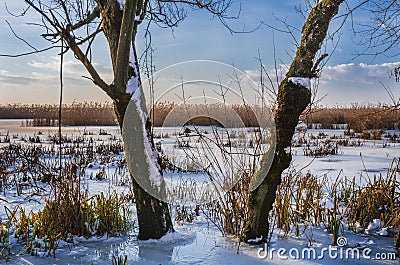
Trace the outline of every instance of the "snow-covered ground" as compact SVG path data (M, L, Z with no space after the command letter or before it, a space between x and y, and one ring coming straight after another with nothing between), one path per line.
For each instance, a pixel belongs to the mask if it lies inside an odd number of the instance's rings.
M137 241L136 230L121 238L93 238L88 240L76 237L73 244L62 243L56 253L56 258L17 254L24 251L15 241L12 250L17 255L11 256L7 264L111 264L112 257L128 255L128 264L286 264L294 260L300 264L399 264L399 260L393 260L394 246L394 239L373 233L368 235L358 234L345 230L343 235L347 241L346 246L336 248L331 246L332 236L321 227L307 227L303 235L297 238L292 233L286 236L279 229L275 229L267 255L263 245L238 244L237 240L228 236L223 236L217 228L201 214L191 223L175 223L176 232L167 235L160 240ZM342 135L344 130L309 130L302 134L295 135L295 145L291 150L293 157L291 170L306 172L319 176L325 175L333 181L338 177L358 177L361 183L375 175L386 174L393 159L400 157L400 142L394 143L388 139L378 140L360 140ZM112 177L117 169L117 161L124 156L119 153L114 161L93 163L87 173L88 178L83 182L91 194L116 190L121 193L129 193L128 179L115 180ZM188 151L184 148L200 151L192 146L198 146L199 142L183 134L180 140L188 142L189 148L182 141L180 149L175 137L179 134L180 128L159 129L155 128L155 135L159 134L161 138L155 140L161 142L161 147L166 155L173 155L182 167L189 166L194 170L197 166L184 161ZM48 134L56 134L57 128L39 128L19 127L20 121L0 121L0 142L8 134L11 142L21 142L21 138L27 138L38 135L44 141ZM340 137L349 141L347 146L337 146L337 154L314 158L304 155L305 146L296 143L301 137L314 138L313 142L309 142L310 148L317 148L327 139ZM116 138L120 139L118 127L68 127L63 129L63 133L72 137L84 134L98 142L106 142ZM16 195L16 190L8 190L0 195L0 217L5 218L4 206L11 208L19 204L24 206L28 210L38 211L43 205L43 199L30 200L26 197ZM170 179L170 184L180 180L192 180L200 183L207 183L207 176L201 173L184 173L170 172L165 174L166 180ZM236 129L234 148L242 150L250 145L247 138L239 137L240 131ZM108 177L102 180L90 179L90 175L95 175L102 168ZM100 129L106 131L108 135L99 135ZM6 263L5 258L0 257L0 263ZM321 131L324 135L317 138Z

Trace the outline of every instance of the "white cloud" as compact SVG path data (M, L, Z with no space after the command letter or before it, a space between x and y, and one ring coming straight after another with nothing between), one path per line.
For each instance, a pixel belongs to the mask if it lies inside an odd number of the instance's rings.
M287 66L282 64L277 67L277 69L266 69L266 72L271 80L275 87L277 78L278 76L278 82L279 82L283 79L287 72ZM251 70L245 70L244 72L254 81L258 83L260 82L260 70L255 70L249 69ZM268 86L270 84L269 80L264 80L264 81ZM264 71L263 72L263 77L264 79L268 78L266 75Z
M49 59L42 62L34 60L31 62L27 64L35 68L46 70L51 70L57 73L60 69L60 58L58 57L54 57L54 56ZM80 62L71 60L65 60L63 63L63 68L64 74L77 74L81 75L86 71L83 67Z
M38 61L34 60L27 64L32 67L44 70L50 70L55 73L58 73L60 69L60 57L54 56L49 59L43 57L43 61ZM79 77L83 75L88 75L86 70L80 61L76 60L64 60L63 65L63 73L70 76ZM111 67L107 67L100 65L94 62L93 64L98 73L104 76L104 78L110 79L112 75L112 71Z
M38 79L27 76L13 74L5 70L0 70L0 86L7 87L10 85L27 85L37 81L37 80Z
M323 102L325 104L333 105L337 103L342 104L348 104L354 102L389 102L390 100L388 95L381 83L390 88L396 97L400 97L399 85L391 74L396 67L400 66L400 62L392 62L394 63L370 64L361 63L359 64L352 63L327 66L323 69L319 82L317 98L327 95ZM260 70L249 69L244 72L256 82L260 82ZM286 73L286 67L281 65L278 70L279 82ZM267 70L275 86L276 74L274 69ZM265 84L269 86L269 81Z
M400 62L393 62L395 63L372 64L366 64L362 63L358 64L351 63L347 64L341 64L333 66L327 66L323 69L322 74L320 78L320 83L324 84L335 81L346 82L350 85L354 83L365 84L371 85L372 84L377 84L383 80L393 80L391 73L394 69L396 67L400 66ZM255 81L260 82L260 70L249 69L244 71L247 75ZM287 72L286 67L287 66L281 65L277 71L280 80ZM276 73L275 69L268 69L267 72L271 79L274 80L276 79Z
M352 63L348 64L341 64L334 66L328 66L324 68L320 80L321 84L327 84L330 82L340 81L342 83L346 81L350 87L355 84L374 85L378 85L380 81L384 82L386 81L390 81L390 77L393 80L390 76L391 72L395 67L400 65L400 62L393 62L395 63L371 64L363 64L365 63L356 64Z

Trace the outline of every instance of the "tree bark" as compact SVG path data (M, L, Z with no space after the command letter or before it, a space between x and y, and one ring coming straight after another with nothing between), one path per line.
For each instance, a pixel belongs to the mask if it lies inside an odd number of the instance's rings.
M311 94L310 89L295 81L290 77L311 78L316 76L315 70L317 65L313 65L314 59L326 36L331 19L337 14L340 5L344 0L322 0L312 9L302 30L302 39L290 68L285 78L281 83L278 90L278 108L275 114L276 132L276 149L271 167L264 179L259 186L250 193L249 198L249 210L246 223L241 234L241 240L247 241L250 239L258 238L267 239L269 231L268 217L276 198L276 192L281 180L281 174L290 164L292 158L290 153L284 150L291 145L292 138L300 115L311 101Z
M131 172L131 181L135 199L139 229L138 238L142 240L146 240L151 238L155 239L159 239L168 232L174 231L169 209L167 203L151 195L139 185L137 181L138 177L148 177L147 172L148 168L141 168L139 167ZM143 142L147 140L151 142L154 149L153 140L151 136L151 123L148 118L145 126L148 139L144 139L144 134L139 128L144 127L139 118L140 114L133 108L128 108L133 104L129 104L131 97L130 93L125 95L127 96L118 100L114 100L115 111L117 114L121 130L126 130L123 127L123 121L126 114L128 119L135 119L135 127L134 131L138 140L138 146L125 147L125 152L127 155L127 161L129 157L128 153L139 156L143 156L142 152L144 152ZM160 192L165 192L165 186L162 184ZM142 109L144 115L148 116L144 109ZM128 149L132 148L136 149L136 152ZM142 163L141 166L145 166Z
M114 74L114 81L108 90L108 94L112 99L114 103L114 108L121 131L123 128L123 124L126 113L137 118L141 115L146 116L145 127L146 133L140 130L133 130L142 145L144 141L149 141L154 149L153 140L150 131L151 125L145 105L141 110L135 109L127 109L131 100L132 94L127 92L127 83L130 78L134 77L138 78L140 83L138 64L134 42L138 21L135 20L135 16L146 10L146 6L147 1L127 0L123 10L120 9L120 4L116 1L107 1L97 0L103 21L104 32L109 44L110 51ZM154 197L147 192L139 185L134 176L141 172L144 177L149 169L137 168L137 172L131 172L132 186L135 198L139 228L138 238L144 240L152 238L157 239L161 237L170 231L174 231L169 211L168 204ZM143 120L137 119L135 125L139 128L143 127ZM129 62L131 48L133 50L135 62ZM165 192L165 186L162 184L160 192ZM144 146L136 146L137 150Z

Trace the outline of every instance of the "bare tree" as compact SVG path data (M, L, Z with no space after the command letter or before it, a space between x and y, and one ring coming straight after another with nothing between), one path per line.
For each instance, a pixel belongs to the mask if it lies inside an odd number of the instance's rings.
M332 18L338 13L339 7L345 0L322 0L315 4L314 8L310 12L302 30L302 38L285 79L279 84L277 100L279 104L275 114L276 132L276 148L275 153L267 153L262 161L269 159L273 159L271 167L269 171L262 167L256 175L256 179L260 178L264 179L259 186L252 191L249 196L249 209L247 221L242 232L241 239L247 241L250 239L261 238L266 239L269 231L268 216L271 210L276 197L277 188L281 181L281 174L289 165L292 159L290 151L288 149L291 145L292 137L300 115L311 101L310 79L316 77L318 65L321 61L319 58L314 64L315 58L326 36Z
M141 83L135 41L139 26L143 21L147 21L147 31L149 27L149 23L154 22L165 27L174 27L185 18L186 14L184 7L189 6L193 9L205 9L218 17L225 26L225 19L229 18L226 14L231 4L230 0L114 0L51 0L47 1L37 0L25 0L28 6L23 15L27 14L28 9L32 9L41 16L41 23L34 23L45 31L41 36L50 42L50 47L41 50L37 49L24 40L34 51L14 56L27 55L43 51L66 44L65 52L72 51L75 57L83 64L90 76L89 78L113 100L115 113L119 124L122 130L126 110L133 94L140 94L137 98L141 99L145 96L140 88ZM141 168L139 172L131 172L132 183L136 204L139 226L139 239L159 238L169 231L174 231L167 203L160 200L148 194L137 182L138 175L151 182L150 169ZM92 46L94 39L100 34L104 34L108 43L113 71L113 80L111 84L106 83L96 70L95 65L92 61ZM141 129L136 132L137 143L149 142L151 147L151 154L144 154L150 156L158 156L154 146L151 131L151 124L144 102L134 110L136 116L141 117L137 122ZM161 170L157 172L162 183L151 183L161 194L166 192ZM136 159L133 155L130 159Z

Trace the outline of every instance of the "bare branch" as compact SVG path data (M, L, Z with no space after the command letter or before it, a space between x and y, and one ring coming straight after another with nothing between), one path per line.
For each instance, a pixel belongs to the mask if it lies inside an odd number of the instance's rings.
M58 48L61 46L52 46L39 50L37 50L29 52L17 54L11 55L13 54L0 54L0 57L8 57L13 58L26 56L36 54L50 50L54 48Z
M12 32L16 38L20 40L26 44L28 46L37 52L37 49L24 39L18 36L8 21L6 19L6 22Z
M94 10L90 13L82 20L73 25L72 24L71 30L75 30L81 28L81 27L90 23L97 18L101 17L100 16L100 13L98 5Z
M7 5L7 2L5 2L5 6L7 13L14 17L21 17L25 16L29 9L29 5L27 8L23 9L21 13L20 14L16 14L10 11Z
M127 0L124 6L123 15L120 32L115 66L115 70L114 83L117 87L125 87L128 80L129 58L130 51L131 47L132 35L134 25L135 17L137 6L137 0Z
M90 34L90 35L76 43L76 45L80 45L90 40L90 43L92 43L94 39L97 35L98 34L102 32L103 32L103 28L101 28L101 24L99 24L99 28L94 32Z
M394 57L400 54L397 50L400 42L400 22L399 18L400 14L400 1L384 0L367 0L362 2L365 11L368 11L371 15L370 23L360 24L358 26L359 30L353 29L355 35L361 38L355 42L359 44L365 48L362 51L356 54L356 57L361 56L372 56L373 60L377 55L382 55L388 57Z

